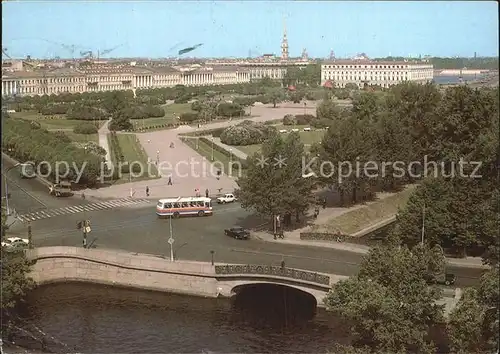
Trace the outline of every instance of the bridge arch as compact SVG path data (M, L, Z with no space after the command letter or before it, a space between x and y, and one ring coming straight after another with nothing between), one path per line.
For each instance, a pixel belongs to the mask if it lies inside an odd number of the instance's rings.
M245 282L241 284L234 286L231 290L231 297L237 296L243 292L250 289L254 289L260 287L273 287L280 288L284 290L292 290L300 294L305 298L309 300L316 307L322 304L322 297L319 299L321 303L318 300L317 296L322 294L315 294L309 289L299 286L273 280L274 281L267 281L263 280L259 281Z

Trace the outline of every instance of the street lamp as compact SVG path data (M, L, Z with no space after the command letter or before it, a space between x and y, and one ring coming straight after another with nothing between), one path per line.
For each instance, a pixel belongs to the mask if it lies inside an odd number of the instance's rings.
M173 246L174 242L172 226L172 214L170 214L169 219L170 239L169 237L168 242L170 245L170 261L173 262L174 262L174 257Z
M16 164L7 169L4 174L5 193L6 207L6 211L8 217L10 215L9 200L8 186L7 177L7 173L14 168L20 165L20 163L16 163Z

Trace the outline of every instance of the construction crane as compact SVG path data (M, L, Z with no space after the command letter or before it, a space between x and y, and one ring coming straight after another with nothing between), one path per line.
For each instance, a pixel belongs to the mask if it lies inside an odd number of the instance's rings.
M7 58L11 60L16 60L12 58L7 52L8 49L4 47L2 47L2 52ZM31 68L35 68L37 66L23 60L21 60L23 64L25 64L31 67Z

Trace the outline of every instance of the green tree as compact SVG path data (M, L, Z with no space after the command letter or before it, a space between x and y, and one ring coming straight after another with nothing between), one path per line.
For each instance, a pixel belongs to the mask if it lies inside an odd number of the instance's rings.
M248 158L248 165L247 174L237 181L240 188L238 192L243 208L255 210L262 215L272 217L276 215L291 215L295 212L296 216L308 208L312 199L313 180L302 178L302 162L304 147L300 140L300 136L296 133L290 134L285 141L275 132L264 143L262 149L262 157L256 154Z
M340 114L340 110L337 105L333 100L328 99L324 99L318 106L316 109L316 117L319 119L327 119L334 120L339 118Z
M393 353L405 353L410 352L433 353L436 348L428 337L430 328L443 321L443 307L435 304L442 294L438 287L428 285L428 281L444 266L444 257L440 251L420 246L411 251L405 247L400 247L396 241L384 247L377 247L372 249L362 264L358 275L337 283L332 288L325 300L328 309L339 315L349 324L353 335L352 346L359 349L364 348L374 353L388 352Z
M273 88L268 91L267 94L270 100L273 104L273 107L276 108L277 104L281 102L285 99L285 94L282 88Z
M480 353L493 352L499 348L499 307L500 289L498 280L500 275L498 267L494 267L482 276L479 286L473 288L469 288L465 290L459 302L450 315L450 319L447 327L451 345L451 351L458 353Z

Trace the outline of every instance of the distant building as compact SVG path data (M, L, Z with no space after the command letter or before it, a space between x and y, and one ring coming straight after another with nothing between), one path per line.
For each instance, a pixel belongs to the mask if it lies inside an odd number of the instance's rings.
M433 65L426 62L405 61L401 62L391 61L373 61L364 58L356 60L332 60L321 63L321 84L323 85L328 81L334 87L344 88L348 83L357 84L361 89L366 85L377 85L386 88L400 83L406 81L411 81L419 83L426 83L433 80Z
M233 66L176 67L140 67L136 66L104 67L90 66L84 69L57 69L49 71L26 71L7 73L2 74L2 96L8 96L17 95L21 96L46 95L66 93L76 93L159 88L166 87L173 87L177 85L193 86L212 85L223 85L250 82L250 72L246 69Z

